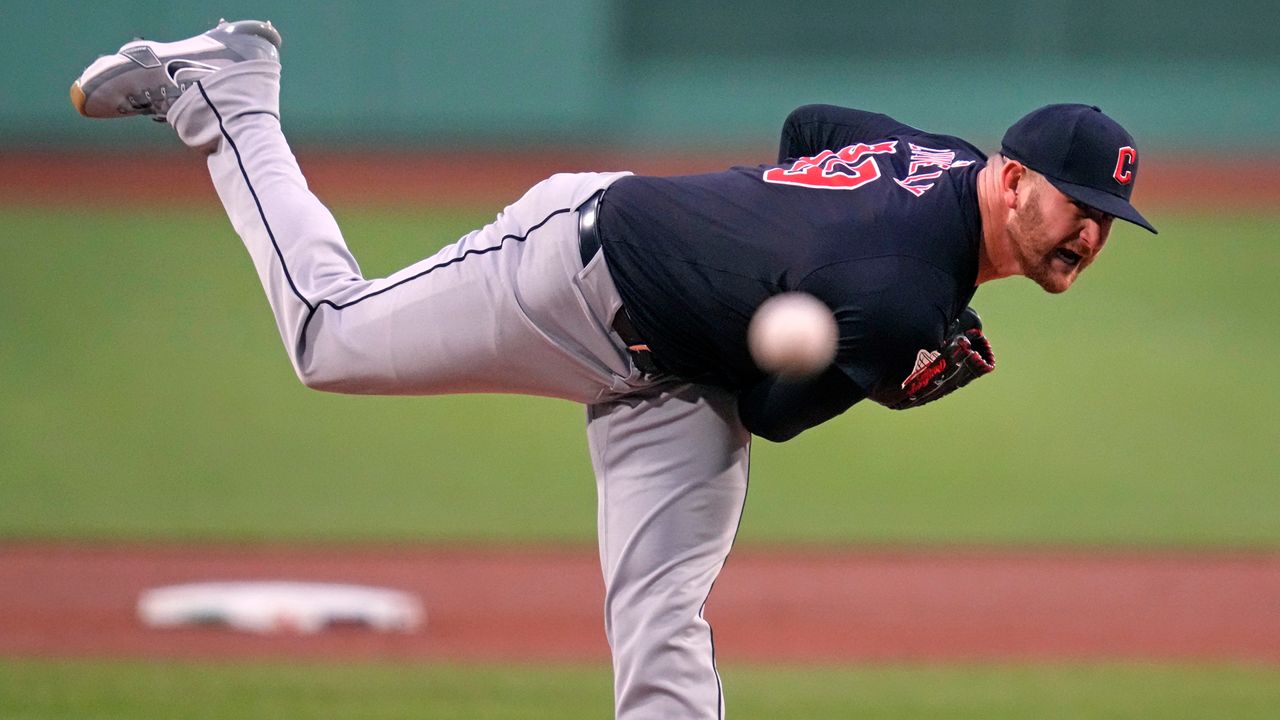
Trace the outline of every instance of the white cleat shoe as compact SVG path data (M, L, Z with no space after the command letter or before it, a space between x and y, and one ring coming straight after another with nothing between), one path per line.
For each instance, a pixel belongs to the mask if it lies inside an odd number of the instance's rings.
M246 60L269 59L278 61L281 36L271 23L252 20L229 22L223 20L214 28L193 38L167 43L138 40L126 44L114 55L101 57L87 68L70 88L71 102L80 114L93 118L109 118L144 115L163 120L169 108L194 82L223 67Z

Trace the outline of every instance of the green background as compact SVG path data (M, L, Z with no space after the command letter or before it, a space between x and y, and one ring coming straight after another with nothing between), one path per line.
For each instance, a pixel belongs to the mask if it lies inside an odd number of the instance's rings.
M1190 147L1245 153L1280 149L1280 83L1276 82L1280 42L1280 7L1268 0L1210 3L1193 0L986 0L981 2L848 0L473 0L469 2L230 0L212 4L201 0L5 0L0 11L0 143L57 147L162 141L116 124L89 130L67 109L67 87L89 62L134 36L165 40L185 38L224 17L272 19L285 35L283 105L294 140L410 146L521 145L534 141L664 147L773 143L781 117L798 104L822 101L880 110L917 126L957 134L989 148L1002 130L1031 108L1050 102L1086 102L1099 105L1127 126L1145 150Z
M216 208L64 212L8 208L0 219L15 240L0 245L0 304L7 322L0 366L6 430L1 436L0 537L438 540L593 542L594 494L579 405L546 399L493 396L382 398L334 396L306 390L293 375L254 271L228 223ZM1159 237L1118 226L1103 258L1066 295L1050 296L1021 278L982 287L976 297L998 357L999 371L945 402L902 414L865 404L785 445L756 440L743 542L1071 544L1272 547L1280 543L1278 380L1269 367L1280 350L1273 312L1280 257L1272 216L1158 212ZM336 209L336 214L368 276L380 276L418 259L487 217L477 211Z
M122 0L43 2L11 0L0 8L0 151L145 152L174 143L146 122L88 123L69 110L66 88L87 63L133 36L180 39L224 16L272 18L285 35L284 125L301 150L432 150L480 147L588 150L772 147L781 118L798 103L829 102L873 109L992 147L1003 128L1034 105L1064 101L1095 102L1131 129L1146 154L1275 157L1280 150L1280 10L1271 2L1040 0L980 2L612 0L413 2ZM30 540L561 542L591 547L595 501L579 406L552 400L487 396L416 399L336 397L307 391L294 379L247 256L217 207L96 209L90 198L57 207L20 207L0 201L0 544ZM781 446L757 441L742 544L1066 546L1280 548L1280 383L1271 367L1278 354L1276 213L1143 206L1160 236L1118 226L1105 256L1068 295L1051 298L1019 279L982 288L977 298L998 355L1000 371L945 402L903 415L867 405ZM583 718L609 714L608 668L355 663L226 665L0 659L0 718L288 717ZM1005 718L1271 718L1280 714L1280 679L1273 665L1065 664L723 669L730 717ZM335 208L365 271L378 276L419 258L490 217L494 208Z

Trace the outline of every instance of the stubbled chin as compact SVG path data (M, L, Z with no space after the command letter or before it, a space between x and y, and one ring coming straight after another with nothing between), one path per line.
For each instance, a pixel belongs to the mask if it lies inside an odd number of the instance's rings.
M1052 261L1038 268L1036 272L1028 276L1046 291L1052 294L1061 294L1070 288L1077 274L1074 270L1064 271L1054 265L1061 264L1056 261Z

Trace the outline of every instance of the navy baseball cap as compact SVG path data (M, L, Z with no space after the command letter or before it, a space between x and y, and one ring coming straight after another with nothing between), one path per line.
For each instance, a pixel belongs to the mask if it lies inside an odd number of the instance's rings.
M1055 104L1042 107L1025 116L1008 129L1002 141L1002 154L1042 174L1056 188L1073 199L1108 214L1138 225L1154 233L1158 232L1130 203L1138 169L1138 152L1132 136L1097 107L1083 104Z

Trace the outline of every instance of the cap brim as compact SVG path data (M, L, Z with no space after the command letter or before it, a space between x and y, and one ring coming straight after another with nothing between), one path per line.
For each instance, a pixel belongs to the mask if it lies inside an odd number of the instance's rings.
M1061 181L1049 176L1044 176L1052 185L1071 198L1103 212L1142 227L1154 234L1158 234L1157 230L1125 199L1094 188Z

